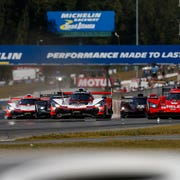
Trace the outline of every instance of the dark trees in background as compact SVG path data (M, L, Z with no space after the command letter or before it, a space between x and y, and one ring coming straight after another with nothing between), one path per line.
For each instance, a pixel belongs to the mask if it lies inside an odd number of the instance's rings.
M53 11L65 11L74 10L78 11L83 10L115 10L115 30L120 36L120 44L132 45L136 45L136 0L62 0L0 0L0 44L19 44L23 45L30 44L39 44L39 41L43 39L43 44L51 45L52 44L79 44L79 37L69 38L64 38L56 34L49 32L48 33L47 24L46 12L50 10ZM180 7L178 7L178 0L139 0L139 44L143 45L170 44L180 44L179 30L180 12ZM101 44L117 44L117 38L112 31L112 37L89 37L81 38L82 44L92 44L96 45Z

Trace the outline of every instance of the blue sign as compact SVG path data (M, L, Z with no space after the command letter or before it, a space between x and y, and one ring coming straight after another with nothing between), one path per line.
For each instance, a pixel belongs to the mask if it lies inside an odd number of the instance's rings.
M169 45L149 46L124 46L106 45L100 46L96 45L96 46L91 45L83 46L19 46L13 45L15 46L0 46L0 65L8 65L33 64L37 65L50 64L72 65L73 64L77 65L79 64L86 65L84 64L95 65L111 65L134 64L142 64L153 63L170 64L174 63L175 64L180 64L180 46L178 45L173 46Z
M115 18L114 11L49 11L48 13L47 11L47 16L49 25L48 29L53 32L101 32L113 32L114 30L114 20Z

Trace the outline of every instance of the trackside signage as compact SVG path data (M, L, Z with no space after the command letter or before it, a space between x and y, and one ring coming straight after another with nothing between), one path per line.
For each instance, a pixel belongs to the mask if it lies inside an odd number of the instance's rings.
M48 13L47 11L48 25L48 29L53 32L83 32L92 31L97 32L101 31L105 32L106 31L113 32L114 30L114 15L115 17L114 11L49 11Z
M137 64L158 63L169 64L173 63L176 64L180 63L180 46L176 45L176 46L119 46L112 45L96 46L17 46L0 46L0 65L26 65L30 64L39 65L46 65L50 64L55 65L59 64L64 65L72 65L70 64L82 65L86 64L93 65L104 65L133 64Z
M107 86L107 82L106 78L102 78L102 77L100 78L77 78L76 86L79 87L87 87L85 88L90 87L90 88L93 87L98 87L96 88L101 87L105 87ZM108 82L108 83L110 87L113 83L112 80L109 79Z

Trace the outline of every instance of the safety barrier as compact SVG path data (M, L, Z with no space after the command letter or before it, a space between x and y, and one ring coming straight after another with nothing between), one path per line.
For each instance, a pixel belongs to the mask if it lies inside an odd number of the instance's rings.
M117 100L113 99L112 103L113 103L112 105L113 109L113 114L112 118L114 119L115 118L120 118L120 106L121 100Z

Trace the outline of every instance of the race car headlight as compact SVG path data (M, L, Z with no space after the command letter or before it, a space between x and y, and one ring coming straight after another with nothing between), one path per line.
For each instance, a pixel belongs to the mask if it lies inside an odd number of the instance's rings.
M124 105L122 108L121 106L121 110L125 110L125 109Z
M46 108L42 106L42 107L39 108L42 110L44 110Z
M99 103L94 106L96 107L100 107L102 105Z
M149 107L152 108L157 108L157 104L151 103L149 103Z
M105 102L103 101L98 102L96 105L95 103L95 107L101 107L105 105Z

